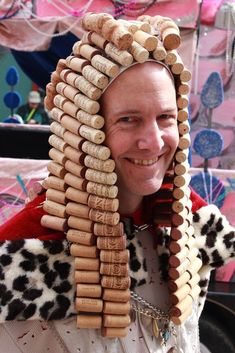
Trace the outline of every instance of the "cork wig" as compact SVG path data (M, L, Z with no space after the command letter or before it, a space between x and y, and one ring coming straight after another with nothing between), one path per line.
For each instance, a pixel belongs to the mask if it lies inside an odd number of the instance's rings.
M201 264L194 242L194 231L191 225L191 207L187 156L190 143L188 117L187 111L190 73L185 67L176 49L180 44L180 36L178 26L169 18L158 16L142 16L135 21L116 20L109 14L88 13L81 19L84 32L82 39L74 44L72 54L65 59L60 59L48 85L45 104L53 119L49 141L51 147L49 155L52 160L48 165L49 176L44 182L47 196L43 206L47 214L42 217L42 225L65 232L70 246L70 254L74 256L75 268L77 323L78 328L101 328L102 335L110 337L125 336L130 322L130 280L128 268L129 253L126 247L126 238L118 210L119 206L117 180L114 161L108 147L104 145L105 135L102 129L106 121L100 112L99 99L112 80L123 70L137 63L143 63L149 60L158 62L167 67L174 78L178 111L179 144L174 157L171 179L169 212L158 212L153 215L153 222L171 227L169 250L171 254L169 260L169 288L172 307L169 310L169 316L173 323L177 325L185 321L191 312L193 300L199 295L198 274ZM162 192L163 200L166 194Z

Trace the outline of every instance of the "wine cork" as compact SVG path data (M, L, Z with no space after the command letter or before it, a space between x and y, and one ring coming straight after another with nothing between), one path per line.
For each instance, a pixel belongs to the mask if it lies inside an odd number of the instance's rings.
M185 195L182 199L173 201L172 206L172 210L176 213L180 213L184 210L186 203L187 198Z
M94 284L98 284L100 281L100 276L99 271L87 271L75 270L75 283L83 283Z
M202 261L198 257L194 259L194 260L189 266L187 270L187 271L190 275L190 279L199 271L202 266Z
M182 315L188 308L189 307L191 306L192 302L193 301L191 296L189 295L186 296L186 297L175 306L170 309L170 316L178 317Z
M186 258L189 253L189 249L186 247L184 247L181 251L175 254L172 254L169 259L169 263L171 267L176 267L180 266L180 265Z
M190 90L190 87L188 83L186 82L182 82L177 88L177 93L181 95L185 95L189 94Z
M59 59L59 61L57 63L56 68L56 72L59 73L65 68L66 68L66 60L64 59Z
M98 237L97 240L97 245L98 249L103 250L124 250L126 247L126 238L125 236L121 237L120 236L116 237L112 236L113 237L104 236L102 237Z
M114 160L110 159L108 159L105 161L103 161L94 157L87 155L84 160L84 163L86 167L104 172L113 172L115 168L115 164Z
M44 102L45 106L48 110L52 110L54 106L53 100L55 95L57 94L55 86L53 83L48 83L46 86L46 96L44 98Z
M98 171L96 171L92 169L87 169L86 172L85 176L87 180L95 182L102 184L109 185L113 185L116 183L117 179L117 174L113 172L111 173L106 173Z
M197 272L188 282L188 285L192 288L197 284L198 284L200 280L200 276Z
M51 73L51 82L55 87L57 83L60 82L60 76L58 72L55 71Z
M67 219L65 219L58 217L47 215L43 215L41 219L41 225L46 228L50 228L56 230L64 232L66 232L68 228L67 223Z
M91 142L92 142L96 144L100 144L105 140L105 136L104 132L93 128L85 125L82 125L79 130L80 135L85 138Z
M181 276L177 279L173 281L174 280L170 280L168 283L168 286L171 291L174 292L180 288L184 285L189 281L191 276L190 275L188 271L185 272L181 275L183 276Z
M50 176L46 178L45 181L44 185L46 189L52 188L60 191L65 191L67 187L65 182L64 180L59 178L55 176Z
M190 144L190 135L188 134L185 135L179 138L179 141L178 148L182 149L181 150L189 148Z
M100 298L102 294L102 288L100 284L77 284L76 289L76 293L77 297L85 297L96 298ZM89 260L91 260L90 258ZM76 259L75 260L76 262Z
M178 55L177 61L173 64L171 66L171 70L174 75L180 75L180 74L184 69L184 65L182 61Z
M149 51L154 51L156 48L158 43L157 38L141 30L139 30L135 32L133 36L135 41L139 43L141 45L146 49Z
M86 125L93 127L93 128L98 129L102 128L104 125L104 119L102 116L95 114L96 115L92 115L82 110L79 110L76 117L78 121Z
M76 176L80 177L81 178L85 178L86 167L79 165L73 162L74 161L67 160L65 164L65 169L70 172Z
M168 50L170 50L177 49L179 46L181 42L180 36L178 30L174 28L166 28L161 35L162 37L164 47Z
M87 203L89 207L94 208L100 210L108 211L112 212L116 212L118 210L119 204L119 200L117 199L113 199L105 198L90 194L88 198L88 202Z
M175 159L178 163L182 163L186 161L188 158L188 149L184 150L180 151L182 150L177 151L175 155Z
M108 186L92 182L89 181L86 187L86 191L89 193L91 193L98 196L105 197L113 199L117 197L118 191L118 189L116 185L110 186Z
M59 178L63 179L66 173L66 169L64 167L57 163L52 161L53 162L49 162L47 166L48 171L55 176L59 177Z
M189 165L188 160L186 160L186 161L179 164L176 164L174 168L174 171L176 175L182 175L189 171L190 166Z
M46 198L49 200L56 202L56 203L65 204L67 200L66 199L65 192L57 190L52 189L48 189L46 192Z
M68 202L66 206L66 211L68 215L84 218L89 218L89 214L90 208L88 206L80 204L78 204L74 202Z
M70 216L68 219L68 224L71 228L75 228L75 229L90 233L92 232L93 225L91 221L87 219L77 218L79 217Z
M64 152L65 148L67 145L67 143L65 142L60 138L53 134L53 135L50 136L48 141L51 146L55 148L61 152Z
M169 273L169 277L174 280L180 277L186 270L190 263L190 262L187 258L176 268L170 268L168 272Z
M50 200L45 200L43 204L43 210L51 215L62 218L66 218L66 211L65 206Z
M67 144L76 149L80 149L81 148L83 143L85 140L85 139L69 131L66 131L64 134L64 140Z
M111 315L106 314L103 318L103 323L104 327L115 327L113 328L120 327L125 327L129 325L130 323L130 319L129 315Z
M176 187L173 191L173 197L176 199L182 199L185 195L188 196L190 195L190 190L188 186L189 185L184 185L183 187L179 188Z
M66 59L66 63L69 68L77 72L82 72L82 71L89 63L89 61L82 58L74 57L75 56L70 56Z
M133 36L128 32L130 31L126 30L124 26L117 26L114 30L112 34L111 40L119 50L127 50L131 45L133 41Z
M62 117L65 115L64 111L58 108L59 107L54 107L50 112L50 114L53 120L58 121L56 122L60 122Z
M92 209L90 209L89 214L89 218L95 222L110 225L116 225L119 223L120 217L119 213L115 212L110 212L98 210Z
M78 177L70 173L66 173L65 178L64 176L64 181L70 186L75 187L73 188L78 189L82 191L86 191L86 189L87 181L84 179Z
M183 175L178 175L174 177L174 185L176 185L176 187L181 187L187 185L189 185L189 183L191 179L191 178L190 174L187 173Z
M113 226L106 225L97 223L95 223L94 226L94 234L97 236L108 236L110 237L115 236L113 237L120 236L124 235L124 230L123 223L118 223L117 225Z
M192 312L192 308L190 305L187 309L181 316L177 317L171 317L171 321L176 325L180 325L185 322L185 320L189 317Z
M96 241L96 237L91 233L86 232L74 229L69 229L69 230L67 233L67 239L68 241L84 245L95 245Z
M103 327L101 330L101 335L104 337L114 338L121 337L119 338L124 337L127 335L128 331L127 327L119 328L121 327L115 328L117 327Z
M79 151L74 148L73 148L70 146L66 146L64 153L67 158L75 163L80 164L78 165L83 165L85 157L85 155L84 153Z
M115 77L119 72L119 66L111 61L105 58L100 55L96 55L91 59L91 63L93 67L110 77Z
M181 251L185 245L188 240L188 238L187 234L184 234L179 240L175 241L171 241L169 245L169 248L172 253L175 254Z
M127 66L131 65L133 61L133 57L132 56L128 51L124 50L119 50L116 46L111 43L108 43L105 48L105 53L117 62L123 66L127 67Z
M101 328L102 324L102 317L98 315L83 315L79 314L78 316L77 314L77 327L81 329L85 328L92 329L97 329Z
M125 250L120 251L106 250L101 250L100 253L100 260L105 263L107 262L108 263L128 263L129 261L129 251L125 249Z
M101 299L93 298L76 298L75 304L76 310L86 312L102 312L103 306L103 302Z
M128 266L127 264L113 263L105 263L101 262L100 267L100 273L104 275L123 276L127 276L128 274Z
M74 265L76 270L98 271L99 269L100 263L98 258L89 258L75 257Z
M166 58L165 56L164 62L168 65L172 65L176 63L179 56L180 55L178 55L176 50L169 50L167 53Z
M191 238L194 239L193 234L194 236L194 228L191 224L187 229L186 232L189 237L193 237Z
M185 220L182 224L176 227L172 227L171 230L171 235L170 233L171 239L176 240L180 239L182 236L186 231L189 226L189 224L187 220Z
M133 42L129 50L130 50L130 52L133 56L136 61L140 63L143 63L147 61L149 57L149 52L138 43L135 41L133 41Z
M62 95L71 100L72 101L74 101L75 96L79 93L79 90L77 88L73 87L69 84L67 84L63 82L59 82L56 87L57 92ZM76 84L73 82L74 86ZM76 77L75 79L74 81L76 81Z
M59 137L63 138L63 137L65 130L63 126L57 122L53 121L55 122L52 122L50 126L50 130L51 132Z
M191 289L189 285L187 284L186 284L183 286L174 293L173 292L170 296L171 303L174 305L176 305L180 302L189 294Z
M71 256L77 257L75 256L77 256L85 258L97 258L98 254L98 251L96 246L89 246L78 244L73 243L70 247L70 252Z
M89 30L95 31L99 33L101 33L101 30L105 22L109 20L114 18L109 14L105 13L96 14L92 13L86 13L83 18L82 21L82 25L84 29Z
M64 69L66 70L61 71L60 76L62 80L70 86L74 86L72 87L76 88L75 81L78 76L78 74L69 69Z
M61 120L61 124L64 128L72 133L77 134L79 133L79 130L81 126L81 123L80 123L75 119L67 115L64 115Z
M128 277L108 276L102 276L101 283L102 287L105 288L115 289L124 290L128 289L130 286L130 279L129 275Z
M133 21L131 21L130 24L132 25L136 25L138 29L139 29L147 33L151 33L151 26L150 24L146 22L143 22L135 20ZM126 22L129 23L129 22L130 21Z
M63 109L65 113L66 114L67 114L75 118L79 109L75 104L68 100L66 100L63 105ZM75 99L77 96L76 94Z
M186 95L182 95L178 97L177 100L177 105L178 109L183 109L187 107L189 103L188 101L188 97Z
M63 153L58 150L54 148L51 148L49 151L49 157L56 162L62 165L65 165L65 163L67 159L65 155L63 154L65 153Z
M101 34L106 40L111 41L112 41L113 34L114 30L118 27L118 23L115 19L111 18L113 19L107 19L109 20L105 21L101 29Z
M184 70L180 73L179 77L180 77L181 82L186 82L190 81L192 76L190 71L188 69L184 68Z
M167 54L165 47L164 47L162 42L156 37L157 39L157 45L156 49L152 52L153 57L158 61L162 61L166 58Z
M90 61L91 61L94 56L100 54L100 51L97 49L93 47L88 44L81 44L78 49L79 51L79 53L78 54L82 56L86 59Z
M90 34L90 38L92 42L93 43L98 47L102 49L104 49L106 45L109 42L99 34L95 32L93 32Z
M122 301L121 303L115 302L111 302L107 301L103 303L103 313L106 314L124 315L125 315L129 314L130 310L130 302L123 303Z
M74 83L76 88L79 90L91 99L94 100L98 100L100 97L102 93L102 92L99 88L95 86L83 77L78 75ZM74 99L75 101L75 96Z
M72 187L68 187L65 194L68 199L73 201L81 203L87 205L89 194L83 191L79 190L76 189Z
M103 291L103 300L115 302L120 302L124 303L130 300L130 291L129 289L121 290L116 289L104 288Z
M189 109L185 108L183 109L182 109L178 111L178 115L177 118L179 122L183 122L187 120L188 118L188 110Z
M76 106L90 114L95 114L99 111L100 107L99 103L97 101L93 100L82 94L78 93L75 97L74 99L74 103ZM70 115L72 115L71 113Z
M103 74L90 65L88 65L83 68L82 73L85 78L97 87L101 89L102 89L106 88L109 82L108 77ZM94 34L96 34L95 32Z

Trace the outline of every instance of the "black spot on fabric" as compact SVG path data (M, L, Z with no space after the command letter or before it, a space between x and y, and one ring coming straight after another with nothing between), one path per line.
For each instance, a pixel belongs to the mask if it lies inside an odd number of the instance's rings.
M39 269L41 273L45 274L49 272L49 268L47 264L46 263L41 265L40 265Z
M137 282L137 280L135 278L131 277L131 282L130 289L133 291L135 289Z
M4 245L5 243L5 241L0 241L0 247Z
M193 214L193 222L199 222L200 221L200 217L198 213L197 212Z
M130 263L130 268L133 272L137 272L141 267L141 265L137 258L135 258L131 260Z
M210 259L205 250L203 249L199 249L200 256L203 263L203 265L208 265L210 260Z
M204 224L201 230L201 235L206 235L208 231L209 227L208 224Z
M224 265L224 261L222 257L220 255L217 249L213 251L212 254L212 261L211 265L214 267L219 267Z
M216 231L219 232L223 230L224 228L222 221L223 223L222 218L223 217L220 217L216 224Z
M144 279L143 279L138 282L138 286L140 286L146 284L146 280Z
M31 272L35 270L36 268L34 261L24 260L26 261L21 261L19 265L24 271L28 271Z
M69 264L64 262L65 263L60 263L59 261L55 261L53 266L54 268L58 273L60 278L63 279L67 278L69 276L70 266Z
M215 214L211 214L210 217L210 218L207 222L207 223L210 228L213 224L215 219Z
M31 288L33 289L28 289L24 292L23 297L24 299L33 301L34 300L37 298L38 298L42 295L43 291L42 289L35 289Z
M6 318L6 320L12 320L16 319L18 315L22 313L26 306L20 299L14 299L13 301L9 303L8 308L9 312Z
M207 293L206 292L206 291L201 290L200 294L198 295L201 297L205 297Z
M215 231L212 231L208 232L208 233L206 237L206 246L208 246L210 248L214 247L216 242L217 233Z
M232 231L229 233L224 235L224 239L223 241L227 249L228 249L235 243L234 239L235 235L234 231Z
M156 238L157 236L157 241L158 245L163 245L164 243L164 234L162 229L161 228L157 228L155 232Z
M159 256L159 270L161 274L161 278L163 281L167 281L169 277L168 274L168 267L169 259L169 255L165 253L164 253L160 255Z
M47 274L46 272L44 279L45 277L45 282L49 289L50 288L51 288L57 276L57 273L54 271L50 270Z
M46 255L41 254L37 255L37 258L39 263L43 263L48 261L48 256Z
M56 320L64 318L68 309L70 305L70 300L65 297L61 295L59 295L56 297L57 307L50 315L49 319L52 320Z
M3 269L1 265L0 268L0 280L4 280L5 278L5 274Z
M56 293L60 294L68 292L71 288L72 287L70 283L68 281L64 281L59 285L55 286L52 288Z
M30 318L35 314L37 306L35 305L37 304L30 303L26 308L23 313L24 320L25 318L26 320Z
M25 291L27 287L26 287L29 281L28 280L27 276L25 275L21 276L20 276L14 279L13 284L13 289L16 290L21 291L21 292Z
M199 282L199 286L202 287L204 287L208 285L208 279L203 279L205 280L200 280Z
M18 240L16 241L12 241L7 245L7 249L8 253L15 253L21 249L21 247L22 249L25 243L25 240Z
M43 244L46 249L48 249L48 252L51 254L57 254L61 253L64 249L64 247L62 241L44 241Z
M148 272L147 271L147 267L146 260L144 257L143 263L143 267L144 271Z
M2 294L1 305L4 306L13 298L13 295L11 291L9 290L6 291Z
M39 309L41 317L45 320L47 320L49 317L49 310L53 307L55 303L52 301L47 301L49 302L45 302L41 308Z
M11 264L12 260L11 256L4 254L0 256L0 262L3 266L7 266L7 265Z
M132 243L128 245L127 248L130 252L130 258L132 258L136 257L136 248Z
M6 293L7 288L4 284L0 284L0 298L5 291Z
M34 254L30 252L25 249L24 248L21 252L22 256L27 259L31 261L33 261L35 259L35 255Z

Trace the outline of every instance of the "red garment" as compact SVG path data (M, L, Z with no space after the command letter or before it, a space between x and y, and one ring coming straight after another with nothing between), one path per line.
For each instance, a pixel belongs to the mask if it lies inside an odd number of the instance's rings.
M31 238L37 238L41 240L47 240L64 239L66 235L62 232L42 227L40 223L41 217L46 213L42 207L42 203L45 199L45 193L38 196L32 201L26 204L25 208L1 226L0 227L0 240L13 240ZM195 212L199 209L207 204L201 197L192 190L191 190L192 212ZM145 223L144 218L144 213L142 207L131 215L127 215L132 217L135 224L140 225Z

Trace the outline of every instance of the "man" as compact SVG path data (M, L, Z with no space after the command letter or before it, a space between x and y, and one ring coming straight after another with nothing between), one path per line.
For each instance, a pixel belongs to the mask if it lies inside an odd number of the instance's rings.
M28 102L24 105L20 106L17 110L17 114L19 114L23 119L25 124L38 124L42 125L49 124L49 121L48 116L42 104L41 105L41 100L40 93L37 91L30 91L28 97Z
M52 350L59 352L152 352L159 353L182 352L187 353L200 352L198 322L204 296L199 300L198 296L207 287L210 270L221 265L234 256L234 230L214 206L209 206L192 191L189 196L188 177L181 171L187 168L187 163L178 162L187 155L188 140L179 134L178 121L184 112L179 106L177 93L177 81L171 70L164 62L148 58L142 63L135 61L119 70L115 61L100 48L84 39L74 50L75 55L59 62L56 71L52 76L52 83L48 85L46 102L53 117L50 155L52 159L48 166L50 174L43 184L46 189L18 215L0 228L1 239L5 240L0 249L2 267L2 310L0 317L9 336L3 336L0 341L26 351L33 345L35 353ZM110 24L105 26L103 31L104 41L98 35L99 43L105 43L110 35L110 28L126 33L109 15L87 14L83 24L86 30L96 31L92 26L111 20ZM176 179L171 172L173 167L180 177ZM115 55L124 53L114 48ZM22 323L16 320L35 320ZM77 314L77 329L74 314ZM15 320L10 325L7 320ZM183 207L182 212L176 207ZM190 211L192 205L193 219Z

